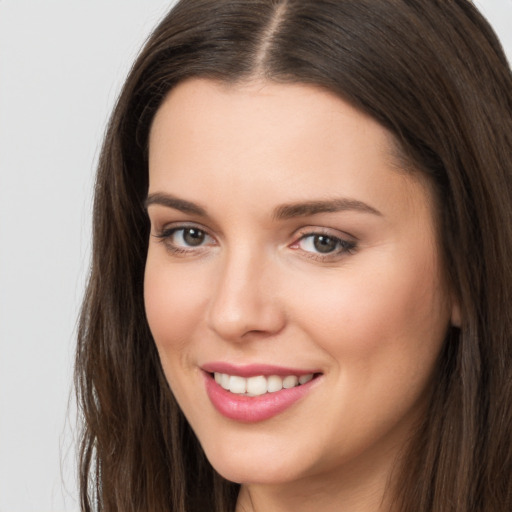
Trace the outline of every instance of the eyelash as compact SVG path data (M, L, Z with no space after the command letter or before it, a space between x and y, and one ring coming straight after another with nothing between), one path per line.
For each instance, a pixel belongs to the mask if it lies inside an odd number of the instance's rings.
M160 240L158 241L164 243L168 251L175 255L186 255L195 252L205 246L202 244L196 247L192 246L188 249L183 247L178 246L172 242L172 237L178 232L182 231L184 236L186 230L194 230L213 240L213 238L208 234L206 230L200 228L194 225L183 225L165 229L155 235L154 236Z
M300 244L311 238L314 245L314 238L322 237L333 244L334 244L335 250L325 253L303 250L304 256L311 259L322 262L327 262L335 260L344 255L349 255L354 253L357 248L356 242L338 237L321 230L303 232L289 247L294 250L300 250ZM179 256L185 256L196 252L209 244L203 244L196 246L185 246L190 248L177 246L175 242L172 242L172 237L179 232L183 232L182 237L184 236L187 229L199 232L205 239L209 238L214 241L212 236L205 230L193 225L182 225L165 229L154 235L161 242L165 244L167 250L172 254Z
M300 249L299 245L310 238L313 245L315 238L322 237L334 244L335 249L329 252L323 253L303 250L305 257L322 262L327 262L336 260L345 255L350 255L354 253L357 247L357 245L355 241L345 239L320 230L305 232L294 242L290 246L291 248L296 250Z

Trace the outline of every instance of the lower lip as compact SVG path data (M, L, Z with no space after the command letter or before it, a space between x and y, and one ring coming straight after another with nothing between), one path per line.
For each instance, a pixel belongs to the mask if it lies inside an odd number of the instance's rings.
M306 395L316 383L319 378L315 378L307 383L292 388L253 397L231 393L222 388L213 378L210 374L205 373L205 378L206 390L209 398L216 410L224 416L233 420L246 423L254 423L264 421L282 413Z

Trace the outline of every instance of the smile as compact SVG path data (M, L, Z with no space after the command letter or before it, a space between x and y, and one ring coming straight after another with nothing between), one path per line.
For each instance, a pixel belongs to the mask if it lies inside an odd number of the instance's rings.
M260 396L269 393L275 393L285 389L290 389L305 384L313 379L314 373L298 376L294 375L290 375L283 377L276 375L272 375L267 377L262 375L246 378L236 375L231 375L224 373L214 372L214 381L224 389L232 393L251 397Z
M223 416L231 420L246 423L254 423L264 421L274 417L284 412L309 394L322 381L323 373L296 371L275 367L262 366L234 367L230 365L216 363L202 368L206 392L209 399L214 408Z

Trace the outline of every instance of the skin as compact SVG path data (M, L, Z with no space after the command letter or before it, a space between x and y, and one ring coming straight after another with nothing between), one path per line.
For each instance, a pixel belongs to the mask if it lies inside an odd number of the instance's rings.
M145 300L147 316L168 382L214 468L226 478L242 484L236 511L335 511L354 512L391 510L389 488L394 464L423 414L436 361L450 323L458 314L442 276L437 238L434 205L430 189L419 175L399 170L392 137L382 126L330 93L308 85L254 82L229 86L195 78L174 88L156 114L149 141L149 212L151 231L145 278ZM259 363L318 370L322 373L306 396L282 413L259 423L242 423L223 417L207 398L201 366L210 361L225 361L237 365ZM276 218L276 209L284 204L341 199L361 202L368 207ZM158 193L198 204L203 213L182 211L154 199ZM314 233L349 242L320 254ZM204 237L199 245L191 245L181 229L184 225L202 230Z

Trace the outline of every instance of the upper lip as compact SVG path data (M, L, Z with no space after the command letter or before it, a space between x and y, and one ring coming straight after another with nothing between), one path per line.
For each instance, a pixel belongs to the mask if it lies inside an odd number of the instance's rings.
M266 376L276 375L278 376L285 377L291 375L299 376L320 373L317 369L305 369L286 367L269 364L257 364L237 365L226 362L210 362L201 366L202 370L208 373L221 373L230 375L234 375L247 378L261 375Z

